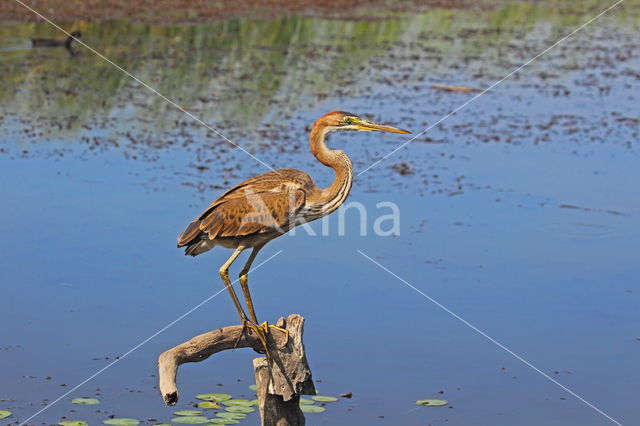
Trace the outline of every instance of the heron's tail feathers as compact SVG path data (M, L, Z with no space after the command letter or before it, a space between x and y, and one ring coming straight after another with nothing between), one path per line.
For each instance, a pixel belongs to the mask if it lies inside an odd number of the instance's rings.
M189 225L178 237L178 247L186 247L185 254L186 255L196 256L205 252L214 247L215 243L209 239L207 235L200 228L201 220L194 220Z
M186 246L185 255L196 256L212 249L216 245L213 241L206 239L202 239L204 240L195 241L191 243Z

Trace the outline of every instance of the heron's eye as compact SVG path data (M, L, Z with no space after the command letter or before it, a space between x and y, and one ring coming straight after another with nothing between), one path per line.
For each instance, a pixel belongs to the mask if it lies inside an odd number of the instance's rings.
M345 117L343 121L344 121L345 124L351 124L352 121L350 117Z

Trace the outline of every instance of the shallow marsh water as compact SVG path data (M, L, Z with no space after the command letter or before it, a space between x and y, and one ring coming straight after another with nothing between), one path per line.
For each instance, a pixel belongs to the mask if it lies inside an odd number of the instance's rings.
M327 405L326 413L306 415L310 424L602 425L606 419L363 257L360 250L624 424L637 422L640 298L639 273L640 202L638 157L639 5L628 1L358 178L350 198L368 207L368 236L359 236L356 210L347 211L347 235L338 236L336 219L329 220L330 236L308 236L304 231L271 242L258 261L283 251L253 274L250 283L260 318L272 320L295 311L307 317L306 345L320 394L352 392L355 397ZM0 332L0 407L15 413L7 420L18 423L222 288L216 270L229 253L221 248L192 260L174 248L175 235L224 188L266 168L80 47L72 58L64 49L30 50L29 36L60 36L44 24L11 24L0 27L0 197L3 201L0 253L4 326ZM273 167L299 167L324 185L333 176L307 152L308 125L328 110L343 109L419 132L476 94L434 91L432 83L485 88L608 6L595 2L568 4L506 4L485 10L436 10L370 20L333 20L307 17L272 20L236 20L211 24L160 26L124 22L67 24L82 31L86 42ZM156 388L155 364L158 353L201 332L237 322L227 293L222 293L29 422L54 424L64 417L98 423L113 414L157 423L170 421L173 410L191 408L196 394L216 391L250 398L252 352L238 351L180 367L178 407L164 407ZM330 145L346 150L360 172L410 137L369 133L332 135ZM396 237L373 236L372 225L383 201L394 201L401 210L401 233ZM434 397L448 399L449 407L417 407L414 400ZM98 395L98 406L72 406L72 397ZM255 412L244 423L257 422Z

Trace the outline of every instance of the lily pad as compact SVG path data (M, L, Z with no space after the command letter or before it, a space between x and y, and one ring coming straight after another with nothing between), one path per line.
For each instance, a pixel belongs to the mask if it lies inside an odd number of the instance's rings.
M236 420L239 419L245 418L248 416L247 415L243 413L225 412L218 412L220 413L216 413L216 416L221 418L232 419Z
M299 403L301 405L311 405L315 403L316 402L312 400L307 398L300 398Z
M203 413L201 411L193 410L177 410L179 411L174 411L173 415L174 414L178 416L199 416Z
M163 423L161 424L156 424L153 426L172 426L171 424Z
M236 424L240 423L238 420L226 418L215 418L210 420L210 424L224 424L222 425Z
M307 413L320 413L325 411L327 410L323 407L315 405L300 405L300 408L302 412Z
M443 406L448 404L448 400L436 399L424 399L422 400L417 400L416 403L417 405L428 406Z
M259 405L259 401L258 399L254 399L249 401L253 404L251 405L257 406Z
M173 423L184 424L202 424L209 423L211 419L208 418L203 416L181 416L174 418L171 420Z
M334 397L328 396L323 396L317 395L311 397L312 400L320 402L334 402L338 400L339 399Z
M86 421L72 420L66 420L64 421L60 421L58 424L58 425L63 426L87 426L90 424Z
M256 409L247 406L241 405L236 405L234 406L230 406L225 408L226 411L234 413L248 413L256 411L254 410Z
M222 404L228 406L249 406L253 405L252 401L244 399L232 399L230 400L222 401Z
M96 405L100 403L100 401L96 398L90 398L82 397L80 398L76 398L71 401L73 404L88 405Z
M248 388L253 391L257 391L257 385L255 384L253 384L248 387Z
M3 419L11 416L12 414L12 412L5 410L0 410L0 419Z
M209 409L220 409L221 407L220 405L215 402L209 401L205 401L201 402L196 405L200 408Z
M136 419L126 418L116 418L112 419L104 420L103 423L104 424L120 426L136 426L141 423L140 422L140 421Z
M226 401L232 399L232 396L227 394L221 393L209 393L207 394L201 394L196 396L197 399L208 401L219 402Z

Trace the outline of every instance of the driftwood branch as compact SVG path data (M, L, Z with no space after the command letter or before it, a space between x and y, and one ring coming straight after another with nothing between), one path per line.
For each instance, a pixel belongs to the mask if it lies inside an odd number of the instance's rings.
M271 357L256 358L253 362L262 424L268 426L296 426L304 424L304 417L299 407L299 397L303 394L316 394L305 353L303 341L304 318L294 313L286 319L280 318L275 325L289 331L288 342L283 332L271 329L267 336L267 343ZM220 351L237 348L251 347L255 350L264 350L261 341L251 329L238 325L221 328L199 335L161 354L158 361L159 371L159 388L165 404L174 406L178 400L178 391L176 381L179 365L190 362L199 362Z

